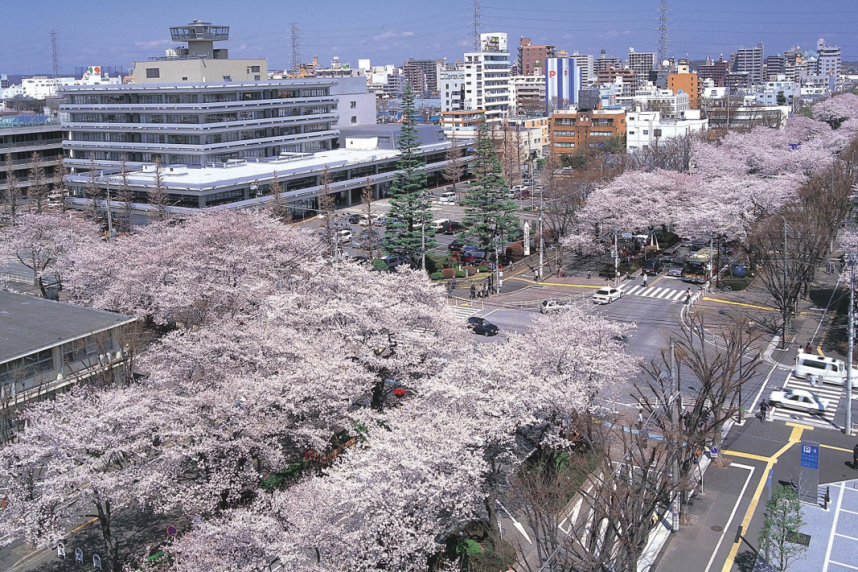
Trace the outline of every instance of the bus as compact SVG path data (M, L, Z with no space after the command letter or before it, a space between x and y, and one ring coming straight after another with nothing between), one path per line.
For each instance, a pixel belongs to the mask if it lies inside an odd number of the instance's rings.
M690 256L686 259L683 270L683 280L695 283L705 283L708 279L708 268L710 261L710 254L701 250Z

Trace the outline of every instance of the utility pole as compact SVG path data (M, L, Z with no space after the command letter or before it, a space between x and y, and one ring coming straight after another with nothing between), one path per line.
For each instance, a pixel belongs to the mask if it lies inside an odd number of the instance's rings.
M709 283L711 287L715 285L715 281L714 279L715 273L713 241L714 241L713 235L710 231L710 243L709 250L710 258L709 262L710 272Z
M852 436L852 347L855 342L855 258L852 256L849 257L850 276L849 283L849 346L846 350L846 426L842 431L848 435Z
M619 269L618 271L619 263L619 256L618 239L617 230L615 226L614 233L613 246L612 253L614 258L615 266L615 287L619 287Z
M57 82L59 75L59 71L60 61L58 44L57 37L57 33L56 29L51 29L50 31L51 43L52 61L52 65L53 79Z
M110 181L109 176L106 181L106 204L107 208L108 228L108 240L113 237L113 228L111 206L110 185Z
M544 249L545 247L543 221L543 199L544 193L541 188L540 192L539 223L540 240L539 245L539 269L538 271L540 280L543 279Z
M664 63L669 57L668 26L669 23L668 14L667 0L662 0L659 10L659 22L658 59L658 67L661 69Z
M426 252L425 241L425 210L426 206L424 197L420 197L421 203L421 268L425 273L425 256ZM370 225L372 224L372 220L370 220Z
M781 345L782 349L786 349L786 344L787 330L789 318L789 309L787 301L788 286L787 247L787 225L786 218L782 215L778 215L782 218L784 225L783 231L784 235L783 260L783 291L782 295L783 315L782 343Z
M681 390L676 369L674 338L670 338L670 373L671 397L676 406L676 413L668 411L671 422L673 437L678 443L679 440L679 431L681 427L682 404L681 397ZM680 528L681 499L679 489L680 485L679 478L679 463L678 458L674 457L672 472L672 484L674 488L674 495L672 515L672 524L673 532L678 532ZM673 403L669 403L667 407L672 407Z

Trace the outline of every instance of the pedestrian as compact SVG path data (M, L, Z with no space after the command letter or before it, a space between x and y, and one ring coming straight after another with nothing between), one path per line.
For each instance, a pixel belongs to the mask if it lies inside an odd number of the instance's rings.
M808 380L811 387L815 388L817 383L816 377L813 373L808 375Z
M457 281L456 276L453 276L451 283L451 286L453 290L454 288L455 290Z
M760 410L760 418L763 423L766 419L769 407L768 403L765 401L761 401L759 406Z
M643 278L643 287L646 288L647 286L647 279L648 281L647 274L645 273L642 274Z
M643 416L641 411L638 412L637 420L638 424L642 427L644 422Z
M853 470L858 470L858 445L857 443L855 447L853 450Z
M472 284L470 288L470 299L476 299L476 289L475 285Z
M448 283L447 286L447 297L452 299L453 295L452 283Z
M804 353L809 354L813 351L810 341L808 341L804 349Z

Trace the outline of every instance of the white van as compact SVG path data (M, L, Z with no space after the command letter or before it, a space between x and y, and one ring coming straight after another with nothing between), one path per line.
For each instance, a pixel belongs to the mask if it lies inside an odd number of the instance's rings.
M438 201L441 202L451 202L449 203L455 202L456 193L451 191L447 192L444 192L440 194Z
M443 230L445 224L448 224L450 221L447 219L435 219L429 224L429 228L437 232L439 232Z
M338 243L344 243L351 242L353 237L351 230L347 229L343 229L336 232L338 239Z
M796 357L796 364L793 372L793 376L803 379L808 379L808 375L815 375L820 382L838 385L845 385L846 381L846 373L845 364L842 360L811 354L800 352ZM858 380L858 370L852 368L852 380Z

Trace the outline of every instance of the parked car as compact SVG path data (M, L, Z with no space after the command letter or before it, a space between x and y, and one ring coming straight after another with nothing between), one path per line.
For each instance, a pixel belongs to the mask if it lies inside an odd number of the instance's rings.
M358 224L361 219L361 215L359 214L350 214L348 218L348 222L351 224Z
M382 215L377 215L379 216L374 216L374 226L379 227L383 227L387 224L389 219L386 216Z
M461 262L468 263L472 263L476 262L477 258L471 253L463 251L457 251L451 253L450 257L454 260Z
M357 240L354 244L355 247L367 250L377 248L381 239L380 234L376 231L367 229L360 232L358 236Z
M456 193L452 191L446 191L441 193L438 200L440 202L450 203L454 203L456 199Z
M659 258L652 258L645 261L643 265L642 270L645 274L652 275L657 275L663 271L663 261Z
M705 246L709 244L709 240L702 238L697 238L693 240L691 245L694 250L699 250L703 248Z
M480 334L486 336L497 335L499 330L497 326L483 318L477 317L470 317L467 321L468 328L472 329L475 334Z
M463 252L465 245L457 239L456 239L447 246L448 250L452 253Z
M442 225L441 232L446 235L453 235L461 231L463 227L461 223L456 221L448 221Z
M351 242L353 237L351 230L347 229L342 229L337 231L338 242L343 243Z
M770 405L788 408L816 414L821 414L825 412L830 405L830 401L818 397L817 395L810 391L798 389L786 388L786 389L772 391L769 397L769 401Z
M730 264L730 271L734 277L740 278L744 278L747 274L748 271L746 266L741 263L734 263L736 262Z
M540 309L540 313L546 314L562 310L568 307L568 303L562 302L558 300L554 299L547 299L542 302Z
M673 260L677 254L677 247L672 247L674 248L669 248L664 251L661 256L664 261L668 262Z
M387 264L389 270L393 270L398 266L404 264L408 265L408 261L406 257L399 256L395 255L390 255L381 259Z
M487 255L486 251L481 249L474 245L464 245L463 251L472 255L478 259L485 259Z
M621 298L624 294L622 290L611 287L603 287L596 291L593 297L594 303L599 304L608 304Z

